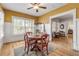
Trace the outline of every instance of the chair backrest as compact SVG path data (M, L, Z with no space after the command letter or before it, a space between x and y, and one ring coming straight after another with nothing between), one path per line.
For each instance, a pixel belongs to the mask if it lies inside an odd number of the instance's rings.
M27 31L24 35L24 39L25 43L27 42L28 44L29 37L28 39L28 34Z
M48 43L49 41L49 35L48 34L44 34L41 36L42 40L41 40L43 44L43 42Z
M29 41L29 37L32 36L32 32L26 32L24 35L24 40L28 42Z
M27 32L27 35L30 36L32 35L32 32Z
M50 35L47 34L44 34L43 33L42 38L46 38Z

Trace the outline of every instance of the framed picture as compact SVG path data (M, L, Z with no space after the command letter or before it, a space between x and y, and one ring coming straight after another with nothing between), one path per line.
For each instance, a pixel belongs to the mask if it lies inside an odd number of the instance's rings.
M62 29L64 29L64 24L61 24L60 27Z

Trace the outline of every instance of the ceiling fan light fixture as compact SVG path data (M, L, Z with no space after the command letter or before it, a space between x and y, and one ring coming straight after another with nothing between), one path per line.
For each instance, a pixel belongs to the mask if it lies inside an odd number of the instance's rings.
M39 10L40 9L45 9L47 8L41 5L43 4L37 3L31 3L32 6L26 9L29 9L27 10L31 9L35 9L37 13Z
M37 6L32 7L35 9L36 9L40 8Z

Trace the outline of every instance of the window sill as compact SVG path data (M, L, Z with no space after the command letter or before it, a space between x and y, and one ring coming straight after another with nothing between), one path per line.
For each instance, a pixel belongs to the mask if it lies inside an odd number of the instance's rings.
M13 34L13 36L20 36L25 34Z

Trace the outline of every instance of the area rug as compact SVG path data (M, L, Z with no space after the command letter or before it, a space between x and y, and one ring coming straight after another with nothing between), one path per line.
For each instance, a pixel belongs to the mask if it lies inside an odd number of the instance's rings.
M25 50L24 52L24 46L21 47L15 48L14 51L14 56L41 56L41 53L39 52L37 52L37 55L35 51L29 51L28 55ZM50 44L49 42L48 47L48 53L49 53L56 49L51 42ZM44 56L47 56L46 52L45 54L44 52Z

